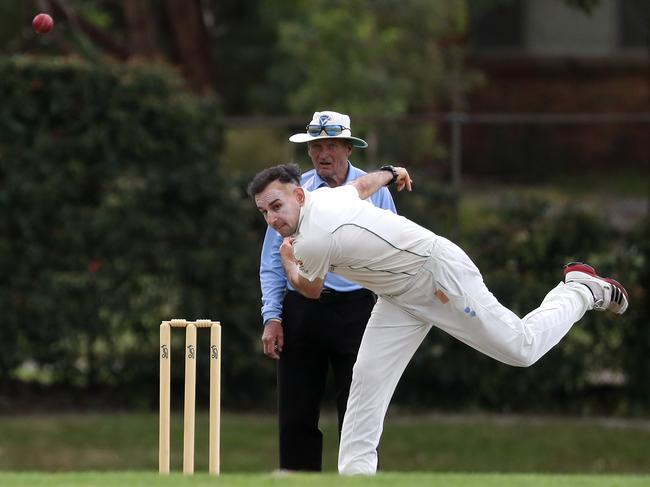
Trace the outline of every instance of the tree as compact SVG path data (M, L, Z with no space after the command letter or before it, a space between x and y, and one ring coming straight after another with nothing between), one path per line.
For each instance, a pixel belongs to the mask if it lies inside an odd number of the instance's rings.
M153 61L166 61L179 66L191 90L200 93L213 91L214 83L211 43L208 37L208 19L214 17L203 11L201 0L185 0L181 2L173 0L124 0L111 2L96 0L33 0L30 7L26 2L19 6L5 7L6 11L23 18L18 29L22 36L14 30L8 29L13 39L23 39L13 44L13 52L26 52L35 44L34 36L24 34L30 19L36 11L48 12L53 16L57 25L54 31L41 41L43 52L58 54L75 54L96 62L102 62L107 58L123 62L138 60Z
M407 0L399 3L389 0L331 0L293 1L290 9L268 5L275 3L269 0L265 14L275 16L278 23L280 58L271 68L276 90L288 93L288 106L293 111L303 113L317 105L340 109L357 115L370 114L391 115L431 110L435 106L444 106L457 94L468 90L473 78L463 68L463 42L468 22L468 14L465 2L445 1Z

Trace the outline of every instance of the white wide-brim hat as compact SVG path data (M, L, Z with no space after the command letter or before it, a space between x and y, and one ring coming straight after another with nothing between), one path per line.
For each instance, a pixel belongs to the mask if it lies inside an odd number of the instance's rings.
M330 111L322 111L320 112L315 112L309 125L319 125L323 127L331 125L339 125L343 127L342 133L335 135L327 135L324 130L320 130L319 135L314 136L306 132L292 135L289 140L295 143L302 143L322 139L345 139L350 141L354 147L361 148L365 148L369 145L362 139L352 136L350 120L349 116L341 113Z

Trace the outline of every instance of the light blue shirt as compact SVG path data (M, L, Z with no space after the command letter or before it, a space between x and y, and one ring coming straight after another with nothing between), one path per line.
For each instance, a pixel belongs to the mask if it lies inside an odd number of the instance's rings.
M267 228L261 254L260 275L260 282L262 293L262 302L261 315L264 323L273 318L281 319L283 302L287 289L294 290L287 281L279 252L279 248L283 240L282 236L270 227ZM324 286L337 291L346 292L358 290L360 286L336 274L328 273L325 279ZM376 206L396 213L396 209L391 195L387 188L383 187L368 199ZM301 175L301 186L310 191L328 185L313 169ZM344 185L367 173L349 164L349 171Z

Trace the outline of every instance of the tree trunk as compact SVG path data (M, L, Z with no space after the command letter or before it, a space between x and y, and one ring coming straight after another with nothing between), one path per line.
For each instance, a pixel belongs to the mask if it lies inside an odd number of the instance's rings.
M155 20L151 18L151 13L147 3L142 1L122 0L122 9L125 19L130 57L137 57L147 59L155 59L157 51L155 45Z
M191 89L199 93L213 90L213 78L208 35L204 21L200 0L186 0L182 2L175 0L163 0L163 4L168 21L174 52L175 61L182 66L183 73Z

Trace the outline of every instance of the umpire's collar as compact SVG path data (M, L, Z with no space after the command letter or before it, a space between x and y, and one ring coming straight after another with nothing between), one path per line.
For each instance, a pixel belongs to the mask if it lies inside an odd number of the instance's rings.
M313 188L311 189L316 189L322 187L330 187L325 180L321 178L317 171L314 170L313 181L313 185L309 185ZM352 181L358 177L358 175L354 176L359 170L352 165L348 159L348 168L346 178L343 184L346 184Z

